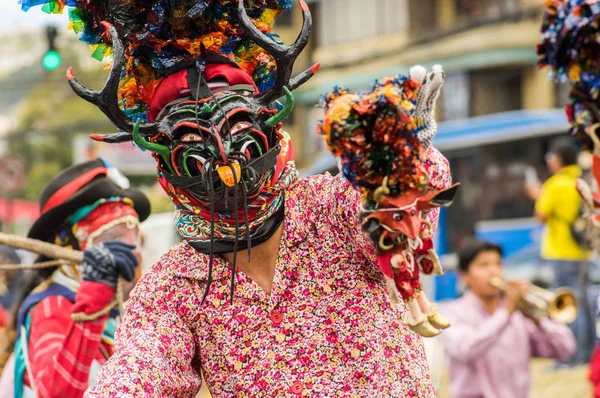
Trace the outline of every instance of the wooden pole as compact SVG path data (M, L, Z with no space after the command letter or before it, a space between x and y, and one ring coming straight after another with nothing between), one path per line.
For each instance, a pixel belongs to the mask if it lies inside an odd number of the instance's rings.
M69 263L74 264L81 264L83 261L83 252L64 248L59 246L38 240L4 233L0 233L0 243L13 248L25 250L54 259L60 260L64 260Z

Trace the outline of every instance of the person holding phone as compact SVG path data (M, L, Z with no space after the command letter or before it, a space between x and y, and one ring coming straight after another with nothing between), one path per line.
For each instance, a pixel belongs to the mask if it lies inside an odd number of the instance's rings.
M595 338L591 310L586 302L587 276L587 262L592 254L578 242L572 228L579 215L582 204L581 198L576 188L576 181L583 173L577 162L578 152L573 139L569 137L559 137L552 142L546 157L547 166L552 176L544 183L528 180L525 185L525 190L528 196L535 201L535 218L545 225L541 249L541 257L551 262L554 273L553 288L564 286L570 287L578 293L579 305L577 319L569 326L577 338L577 350L574 356L563 365L572 366L588 362L593 350Z

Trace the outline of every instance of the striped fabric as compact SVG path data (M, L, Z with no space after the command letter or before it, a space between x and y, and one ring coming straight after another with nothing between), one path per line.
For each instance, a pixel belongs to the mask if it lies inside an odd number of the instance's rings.
M107 325L108 314L93 321L77 323L71 320L71 313L78 312L93 313L107 304L114 295L114 289L98 283L83 281L74 304L63 296L51 296L42 300L30 310L31 326L28 345L31 370L34 380L33 387L39 397L82 397L90 382L93 363L103 364L113 351L111 339L103 339L103 333ZM25 372L24 379L25 386L32 388L28 372Z

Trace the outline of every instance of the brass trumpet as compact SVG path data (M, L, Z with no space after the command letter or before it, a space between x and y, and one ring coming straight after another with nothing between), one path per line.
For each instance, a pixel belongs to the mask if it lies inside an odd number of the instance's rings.
M520 308L522 312L529 313L549 318L551 320L558 323L567 324L572 323L577 317L578 300L573 290L567 287L561 287L552 291L543 289L535 285L529 284L528 293L523 296ZM503 291L505 290L506 282L501 278L495 277L490 281L491 285Z

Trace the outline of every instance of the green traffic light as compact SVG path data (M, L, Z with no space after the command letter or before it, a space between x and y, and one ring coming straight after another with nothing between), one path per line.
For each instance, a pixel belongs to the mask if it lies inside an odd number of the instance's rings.
M61 62L61 57L59 53L56 51L52 50L47 52L44 56L42 60L42 64L45 69L51 71L56 69L60 66Z

